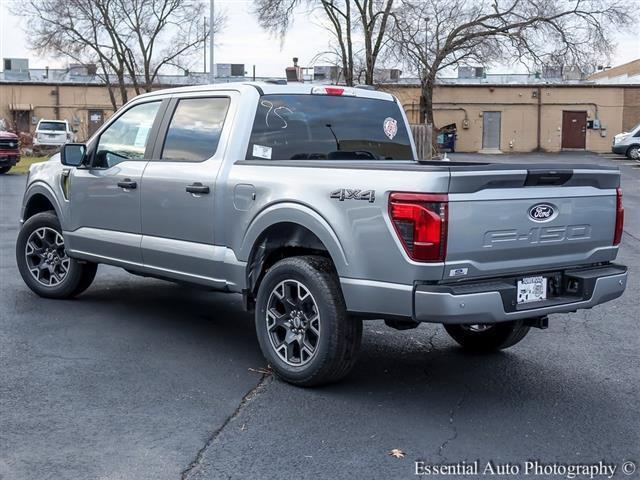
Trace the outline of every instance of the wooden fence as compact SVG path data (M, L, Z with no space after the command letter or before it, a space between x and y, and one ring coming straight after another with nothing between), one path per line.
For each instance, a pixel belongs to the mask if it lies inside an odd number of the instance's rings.
M432 126L428 124L411 124L410 126L416 147L418 158L422 160L432 160Z

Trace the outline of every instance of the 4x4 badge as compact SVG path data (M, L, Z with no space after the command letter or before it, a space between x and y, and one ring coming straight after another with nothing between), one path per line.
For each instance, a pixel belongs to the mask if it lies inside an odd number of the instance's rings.
M371 203L375 202L375 190L369 190L347 189L341 189L333 191L330 195L330 198L334 199L338 199L340 201L348 200L352 199L357 200L363 200L367 201Z

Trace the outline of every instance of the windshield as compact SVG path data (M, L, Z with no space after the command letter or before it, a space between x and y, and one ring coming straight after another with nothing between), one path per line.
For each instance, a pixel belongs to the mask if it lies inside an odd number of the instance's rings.
M260 98L246 157L247 159L288 160L413 160L410 138L401 111L396 102L378 99L320 95L265 95Z
M66 126L64 122L42 121L44 122L39 123L38 130L45 131L66 131Z

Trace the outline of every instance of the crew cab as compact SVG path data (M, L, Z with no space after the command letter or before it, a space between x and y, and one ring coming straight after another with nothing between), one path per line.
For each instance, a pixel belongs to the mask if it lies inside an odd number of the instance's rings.
M415 328L422 322L439 322L462 347L487 353L519 343L531 327L546 327L548 315L593 307L622 295L627 281L627 269L615 261L623 230L623 209L618 168L588 166L419 161L402 105L392 96L383 92L335 86L248 84L183 87L144 94L127 103L85 144L68 144L49 161L31 166L24 198L16 254L20 273L31 290L44 297L67 298L80 294L93 282L98 263L120 266L129 272L243 295L246 308L255 312L256 335L267 362L282 379L300 386L318 385L343 378L354 365L362 336L362 320L381 319L395 329Z
M20 152L19 137L15 134L11 132L5 131L0 127L0 174L4 174L10 171L10 169L18 163L20 159Z

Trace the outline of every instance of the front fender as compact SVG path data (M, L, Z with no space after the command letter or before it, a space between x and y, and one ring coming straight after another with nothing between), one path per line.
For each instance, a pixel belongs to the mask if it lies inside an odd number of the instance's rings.
M238 255L238 260L248 261L253 247L261 234L272 225L285 222L298 224L306 228L318 237L322 242L331 256L339 275L345 274L348 265L348 261L344 249L330 224L317 212L307 206L292 202L281 202L269 206L256 215L245 232Z

